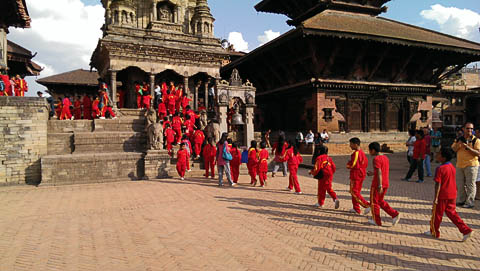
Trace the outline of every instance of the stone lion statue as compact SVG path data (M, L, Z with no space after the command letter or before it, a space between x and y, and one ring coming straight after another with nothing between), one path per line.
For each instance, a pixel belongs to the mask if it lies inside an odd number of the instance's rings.
M218 123L211 121L210 121L206 127L205 130L206 137L209 138L209 137L214 138L214 142L218 142L220 139L221 134L220 127L219 123Z
M154 123L150 125L149 125L147 129L148 141L148 149L153 150L159 150L163 149L163 125L160 123Z

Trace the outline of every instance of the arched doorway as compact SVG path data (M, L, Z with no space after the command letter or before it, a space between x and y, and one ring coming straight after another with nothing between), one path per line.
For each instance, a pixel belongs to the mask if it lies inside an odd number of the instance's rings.
M124 69L117 73L117 81L122 81L122 87L125 92L125 96L124 97L125 101L124 106L126 108L137 108L136 99L135 86L135 82L143 83L144 82L149 82L149 78L148 73L137 67L131 66Z
M190 76L189 83L192 94L192 98L195 111L196 110L200 107L204 107L206 106L206 102L208 98L208 89L214 85L214 82L210 82L212 81L210 76L206 73L202 72L200 72L191 77Z

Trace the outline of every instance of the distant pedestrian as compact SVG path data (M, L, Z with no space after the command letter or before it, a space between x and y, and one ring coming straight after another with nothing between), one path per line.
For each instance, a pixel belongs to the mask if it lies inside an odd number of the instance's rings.
M298 194L303 194L301 191L300 185L299 185L297 173L299 165L303 162L303 158L301 156L295 143L290 141L289 146L289 147L287 151L286 156L288 167L290 173L289 180L289 185L287 188L288 191L292 191L294 187L295 189L295 193Z
M412 159L409 170L405 178L402 179L402 181L410 181L410 179L415 171L416 170L418 170L418 178L417 183L423 183L424 181L424 173L423 160L425 159L426 153L426 145L424 139L424 134L423 130L417 130L415 136L416 136L416 140L414 144L414 147Z
M230 163L232 179L234 183L238 183L239 176L241 163L241 152L238 148L237 144L236 143L232 143L231 153L232 155L232 160Z
M407 149L407 160L409 164L409 166L412 162L413 158L414 143L416 142L415 131L416 130L411 129L408 131L409 137L406 143Z
M313 130L309 130L309 131L305 137L305 143L309 144L313 144L314 142L314 135L312 131Z
M478 173L479 162L478 158L480 155L480 140L473 135L473 123L467 122L463 128L463 135L457 138L452 145L452 149L457 153L456 174L456 178L458 193L457 206L462 206L465 208L473 208L476 194L476 177Z
M441 131L436 127L435 127L431 133L431 139L432 141L431 146L432 144L431 150L435 159L436 155L440 150L442 135ZM437 162L439 161L434 161Z
M287 162L285 157L288 145L287 141L286 140L284 132L280 132L279 135L278 140L273 146L271 154L274 155L274 168L272 173L272 177L276 177L275 176L280 166L283 166L283 176L286 177L287 175Z
M267 148L271 148L270 138L271 130L269 129L265 134L264 138L265 140L266 146Z
M205 145L203 149L203 156L205 171L206 171L204 176L207 178L209 177L209 171L210 169L211 178L214 179L215 177L215 170L214 172L215 166L216 152L217 152L216 148L214 144L214 139L212 138L208 138L207 142L209 143Z
M323 143L328 143L330 138L328 133L327 129L324 129L321 134L321 139Z
M185 143L181 143L180 145L180 149L177 153L177 159L176 168L178 173L181 178L181 180L184 180L185 174L188 169L189 171L189 152L187 151L187 147Z
M227 159L229 155L231 156L227 141L228 135L227 133L223 133L217 145L216 159L217 161L217 168L219 176L219 186L223 186L223 176L225 175L231 187L235 186L235 182L234 184L231 177L230 166L230 160L232 159Z
M454 153L452 149L448 147L440 149L442 150L436 154L436 158L442 165L437 168L434 179L435 183L435 196L433 204L431 221L430 224L430 230L424 233L427 235L439 238L440 234L439 228L442 221L443 214L446 213L448 218L454 223L463 235L463 241L467 240L471 237L473 232L472 229L467 226L459 216L456 211L455 203L457 196L457 188L455 178L456 174L456 170L450 161L453 157Z
M256 175L257 177L258 165L258 157L257 142L253 140L248 151L248 159L247 166L249 175L251 179L250 185L255 186L257 182Z
M296 139L295 137L297 147L299 147L302 142L304 141L304 137L301 131L299 131L296 136Z
M424 134L424 138L426 149L425 154L424 165L423 163L426 173L427 177L432 177L431 166L431 142L430 131L428 127L424 127L426 128L423 128Z
M268 162L269 154L267 149L266 148L266 142L261 142L260 145L259 159L258 170L259 179L261 187L263 187L267 185Z

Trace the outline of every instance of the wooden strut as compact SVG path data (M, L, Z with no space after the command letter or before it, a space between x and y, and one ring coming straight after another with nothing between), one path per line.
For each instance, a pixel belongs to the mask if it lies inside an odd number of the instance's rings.
M415 55L415 51L413 50L412 50L409 56L403 63L401 67L393 79L392 82L397 82L400 78L400 77L405 70L408 65L411 61L414 55Z
M371 81L371 80L375 74L376 73L383 62L388 53L390 49L388 47L386 48L385 48L377 61L374 67L367 78L367 81Z
M341 50L341 46L335 46L329 59L327 63L322 72L322 76L325 76L329 74L330 72L330 70L333 65L337 55L340 51Z

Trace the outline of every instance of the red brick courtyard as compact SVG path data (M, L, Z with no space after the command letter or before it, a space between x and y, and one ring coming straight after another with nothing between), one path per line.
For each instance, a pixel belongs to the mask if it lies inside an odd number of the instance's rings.
M375 227L367 223L367 218L349 213L351 206L348 190L347 171L343 168L347 157L334 157L339 170L334 179L334 188L341 198L340 210L334 210L332 201L327 197L326 209L321 210L311 207L316 201L316 181L308 177L305 169L300 169L300 180L304 195L296 195L284 190L288 181L285 177L270 178L267 188L250 188L247 176L241 176L241 185L235 188L219 188L215 181L196 178L183 181L176 179L165 180L51 187L0 187L0 270L241 270L480 270L480 203L473 209L459 209L459 214L478 234L465 243L460 242L462 236L446 216L441 228L442 238L437 240L422 235L429 227L434 182L430 177L422 184L400 182L408 168L403 154L391 155L391 185L387 201L404 216L397 226L391 227L391 219L383 212L384 227ZM364 189L364 197L369 196L368 189ZM363 187L370 187L369 178Z

